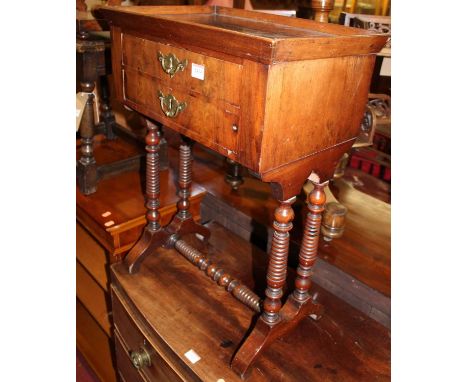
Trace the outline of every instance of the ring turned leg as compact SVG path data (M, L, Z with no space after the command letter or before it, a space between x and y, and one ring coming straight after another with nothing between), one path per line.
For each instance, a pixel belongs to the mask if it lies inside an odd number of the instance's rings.
M179 160L179 196L180 198L177 204L178 210L177 215L181 220L185 220L191 218L192 216L189 210L190 206L189 198L191 193L192 173L191 142L184 142L180 145Z
M312 283L311 279L313 271L313 267L316 262L322 216L326 199L324 188L329 182L320 184L314 183L314 189L309 193L307 206L308 210L303 236L299 257L299 265L297 269L297 276L295 280L295 289L293 295L294 299L300 303L306 302L310 297L309 290Z
M159 164L159 146L160 138L157 132L157 126L151 122L147 121L148 132L145 138L146 146L146 205L147 211L146 215L147 223L142 235L139 240L125 257L124 261L129 270L129 274L138 272L141 262L158 247L164 243L167 237L160 224L160 215L158 211L160 203L159 199L160 193Z
M279 320L279 312L281 308L281 298L283 294L283 288L286 281L288 255L289 247L289 232L293 226L292 221L294 217L294 212L290 205L295 201L296 196L286 201L281 202L281 205L275 210L273 226L274 230L267 273L267 287L265 292L266 296L263 305L262 319L267 323L274 325Z
M286 278L289 240L289 231L292 227L292 221L294 214L291 205L295 198L282 202L275 212L274 231L267 276L267 283L266 296L263 306L263 313L256 323L254 328L235 355L231 364L232 369L244 378L255 360L273 341L293 330L301 320L309 316L315 319L320 318L323 313L323 306L313 301L309 293L313 266L316 260L321 221L321 214L324 208L325 196L323 189L327 182L320 184L314 184L315 188L308 196L308 213L300 253L294 292L290 294L285 304L281 308L281 299Z
M210 231L205 227L195 222L189 210L190 208L190 203L189 199L191 194L192 174L192 163L193 161L191 148L194 142L185 137L184 136L179 149L179 200L177 204L178 211L172 220L170 224L166 227L166 231L170 234L176 234L180 236L191 233L196 233L202 235L205 243L207 242L210 236Z
M274 230L269 258L267 274L267 287L265 292L266 297L263 303L263 313L258 319L253 330L238 350L233 359L231 365L232 369L244 378L249 367L260 354L271 342L284 332L282 329L284 327L280 313L281 307L281 298L283 294L283 288L286 282L288 254L289 248L289 232L292 228L292 221L294 217L294 213L291 204L295 201L296 197L281 202L280 206L275 210L273 226Z

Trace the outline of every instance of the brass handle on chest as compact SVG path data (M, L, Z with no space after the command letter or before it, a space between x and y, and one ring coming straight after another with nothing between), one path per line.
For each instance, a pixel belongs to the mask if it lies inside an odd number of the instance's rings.
M158 54L158 58L165 73L169 74L171 78L179 71L183 71L188 64L188 60L179 61L179 60L174 54L170 53L166 55L159 51Z
M187 104L186 102L180 102L171 94L163 95L162 91L158 91L158 96L160 100L161 109L167 117L174 118L182 111L186 108Z
M140 369L146 366L151 366L151 357L150 355L144 346L140 346L142 347L137 351L131 351L130 356L133 365L136 369Z

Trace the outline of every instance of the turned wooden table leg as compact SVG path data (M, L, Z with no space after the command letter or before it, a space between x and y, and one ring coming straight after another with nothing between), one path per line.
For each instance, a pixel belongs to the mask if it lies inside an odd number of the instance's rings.
M311 279L313 271L313 267L316 262L322 216L326 199L324 188L329 182L318 184L314 182L314 189L309 193L307 206L308 210L303 236L299 257L299 265L297 269L297 276L295 280L295 288L293 296L300 303L307 301L310 297L309 290L312 283Z
M76 39L77 77L79 80L81 92L87 93L88 95L79 130L82 145L81 148L81 156L77 164L77 180L78 186L81 192L86 195L94 193L97 189L98 176L97 165L93 153L93 140L96 130L96 123L94 117L94 109L95 101L93 93L104 53L105 45L103 41L97 41L89 38L89 34L85 31L81 31Z
M294 217L294 212L291 205L296 199L296 196L286 201L282 201L280 206L276 209L274 214L275 220L273 224L274 231L270 253L267 274L267 287L265 292L266 296L263 307L262 319L269 324L273 324L277 322L279 318L279 312L281 308L281 298L283 294L283 288L286 281L288 255L289 247L289 232L293 226L292 221Z
M160 215L158 211L160 204L159 198L160 194L159 154L159 148L160 138L157 130L157 126L151 122L147 121L148 132L145 139L146 145L146 205L147 211L146 215L147 223L142 235L139 240L123 260L128 267L130 273L137 273L142 261L158 247L164 243L167 237L160 224Z
M108 85L107 75L100 76L101 103L101 114L100 114L103 125L103 129L107 139L112 140L116 138L115 131L116 120L110 104L109 83Z
M193 141L185 137L183 137L179 150L179 193L179 200L177 204L178 210L177 214L175 215L170 224L165 228L169 235L176 235L180 237L187 234L192 233L200 234L206 244L210 236L210 231L205 227L195 222L189 210L190 206L190 201L192 177L192 164L193 160L192 153L192 149Z
M317 257L317 252L321 221L321 214L324 208L325 196L323 189L328 182L319 184L314 183L315 188L309 195L308 214L300 253L294 292L290 294L285 304L281 306L281 299L286 280L289 239L289 232L292 228L292 221L295 215L290 205L294 202L295 197L285 201L275 210L275 220L273 224L274 231L267 273L267 286L262 315L258 319L253 329L237 351L232 361L231 366L242 378L246 377L251 366L259 355L267 349L269 345L277 339L293 330L301 320L309 316L317 320L323 315L323 306L313 301L309 293L311 282L312 269Z
M92 91L94 87L94 83L88 83L86 88L82 83L82 88L86 89L89 93L87 99L79 129L81 140L81 156L77 164L77 181L80 192L86 195L89 195L97 191L97 177L98 179L96 161L93 155L94 120L94 95Z
M187 140L186 140L181 143L179 150L179 196L180 198L177 204L178 210L177 215L181 220L185 220L191 218L191 214L189 210L190 206L189 198L191 193L192 173L192 160L191 147L193 143Z
M229 158L225 158L226 167L225 182L229 184L233 190L237 190L244 182L242 175L242 166L236 162Z
M271 342L289 330L289 319L284 320L281 312L282 308L281 299L287 275L287 264L289 248L289 231L293 228L292 221L294 217L294 212L291 206L297 197L293 197L285 201L280 202L280 206L275 210L273 226L274 230L269 258L267 274L267 287L265 292L266 297L263 303L263 313L258 319L252 331L239 348L234 357L231 364L232 369L243 378L245 378L250 367L258 356L266 349Z

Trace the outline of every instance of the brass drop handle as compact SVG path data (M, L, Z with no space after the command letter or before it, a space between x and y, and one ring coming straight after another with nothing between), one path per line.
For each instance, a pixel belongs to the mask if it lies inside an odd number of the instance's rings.
M158 96L160 100L161 109L167 117L174 118L182 111L186 108L187 104L186 102L180 102L171 94L163 95L162 91L158 91Z
M183 61L179 61L179 59L172 53L165 55L160 51L158 51L158 58L165 73L169 74L171 79L178 71L183 71L188 64L188 60L184 59Z
M151 366L151 357L149 353L144 346L140 346L142 347L137 351L131 351L130 356L134 367L139 370L146 366Z

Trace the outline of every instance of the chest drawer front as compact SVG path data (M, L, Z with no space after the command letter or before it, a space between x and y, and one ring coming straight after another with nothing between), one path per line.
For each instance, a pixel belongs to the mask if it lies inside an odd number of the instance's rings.
M124 33L122 44L123 49L122 58L124 69L128 67L156 78L169 81L172 86L184 87L192 92L196 92L211 100L224 101L236 105L240 105L240 93L242 69L242 65L192 52L188 50L144 39L130 35ZM172 66L176 68L178 60L181 68L171 76L163 70L163 62L168 69L169 55L176 56L177 62L173 59ZM199 73L192 76L192 69ZM182 71L182 68L186 59L186 66ZM166 59L159 58L161 53Z
M122 354L120 356L124 365L127 359L135 372L150 381L166 381L170 382L191 381L199 381L196 377L191 375L191 373L183 363L160 339L156 339L144 331L143 326L139 326L131 316L128 311L129 308L120 296L119 292L112 288L112 300L114 324L117 333L116 337L120 337L122 349L118 349ZM138 372L131 363L130 352L141 350L142 344L151 358L151 366L145 366ZM120 361L118 355L117 362ZM124 374L124 369L120 371ZM118 365L120 370L119 362Z
M121 378L124 382L135 382L146 381L133 365L128 351L123 343L123 341L118 333L119 332L115 332L115 352L117 365L119 374Z
M144 109L137 110L152 117L197 141L225 155L232 157L237 151L237 127L239 123L239 108L225 102L217 100L210 101L200 94L181 88L168 86L159 80L128 68L124 72L124 96L129 106L134 107L140 105ZM180 104L185 102L185 107L172 117L168 117L165 112L170 110L167 105L161 106L160 94L167 96L172 95Z

